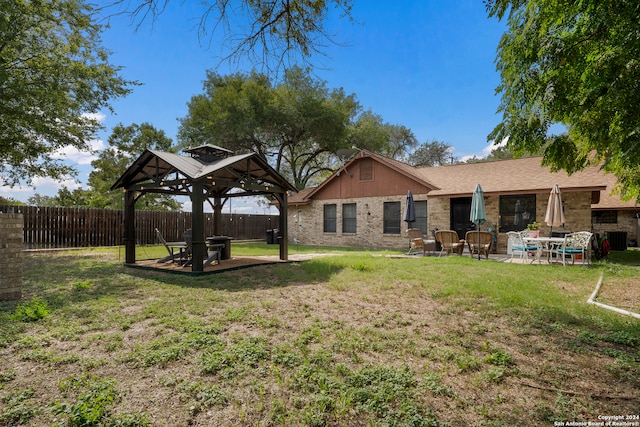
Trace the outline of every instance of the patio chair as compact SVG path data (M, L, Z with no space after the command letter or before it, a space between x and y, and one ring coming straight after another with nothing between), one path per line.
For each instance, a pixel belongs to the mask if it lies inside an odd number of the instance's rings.
M441 245L441 250L439 256L446 252L447 254L452 253L456 253L461 256L464 249L465 240L459 239L457 232L452 230L439 230L435 232L436 239Z
M159 263L164 263L170 261L175 261L184 262L185 257L185 253L187 249L187 242L167 242L158 228L155 228L157 238L161 242L168 252L168 256L162 258L157 261ZM176 250L178 251L176 254Z
M411 228L407 230L407 235L410 241L410 248L406 255L416 254L422 252L423 255L425 255L427 250L435 252L436 245L436 241L423 238L422 232L418 229Z
M520 232L511 231L507 233L508 241L508 247L510 247L511 253L511 261L513 261L514 256L516 253L520 253L520 259L528 261L530 253L534 257L531 262L532 262L536 259L540 259L542 252L542 246L537 243L526 242L525 239L528 235L528 231Z
M491 249L493 238L492 234L487 231L468 231L465 236L465 240L468 246L470 254L473 257L474 254L484 254L487 259L489 258L489 254Z
M593 233L584 231L582 232L576 232L565 235L564 240L554 251L558 259L562 260L563 266L566 266L566 257L570 255L572 266L575 262L576 257L580 257L582 265L586 265L590 264L591 250L591 241Z
M184 251L184 261L182 264L183 267L188 266L192 264L192 229L187 229L183 234L183 238L185 242L186 246L185 250Z

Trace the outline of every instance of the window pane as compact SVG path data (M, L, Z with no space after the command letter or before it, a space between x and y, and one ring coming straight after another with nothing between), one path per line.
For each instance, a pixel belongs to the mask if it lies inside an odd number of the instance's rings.
M604 211L592 211L592 222L595 223L605 224L606 223L613 224L617 224L617 211L613 210L608 210Z
M336 231L337 209L335 204L331 204L327 205L324 205L324 225L323 232L331 232L335 233Z
M427 224L427 201L414 201L416 213L416 221L412 224L412 228L416 228L420 230L423 235L428 235Z
M500 232L517 231L524 230L528 224L536 221L536 196L534 194L530 195L500 196Z
M356 203L352 204L343 204L343 212L342 219L343 223L342 232L345 233L356 233Z
M385 202L383 208L383 234L400 234L401 214L401 202Z

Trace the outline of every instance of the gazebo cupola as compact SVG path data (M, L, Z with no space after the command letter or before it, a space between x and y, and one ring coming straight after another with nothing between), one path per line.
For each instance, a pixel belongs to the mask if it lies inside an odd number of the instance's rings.
M234 155L234 152L220 147L209 144L202 145L184 150L184 152L189 154L193 158L204 164L209 164L229 157Z

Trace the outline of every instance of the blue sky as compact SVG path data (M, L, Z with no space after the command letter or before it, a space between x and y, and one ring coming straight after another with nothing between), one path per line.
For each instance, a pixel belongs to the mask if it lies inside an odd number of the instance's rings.
M412 130L420 143L438 140L453 146L455 157L486 156L488 147L487 136L499 121L496 111L499 104L495 91L500 79L495 67L496 47L505 28L503 23L487 18L484 6L480 0L443 1L437 0L386 1L376 0L355 0L352 12L354 23L335 15L325 26L338 44L326 46L325 56L312 59L317 77L327 82L329 88L341 87L349 94L353 93L364 108L382 116L385 122L406 126ZM192 96L201 93L206 70L215 69L221 74L251 70L251 64L220 64L220 57L226 53L219 39L212 39L210 45L201 46L196 29L201 12L199 2L172 0L163 14L154 22L146 20L137 31L126 15L110 17L110 26L102 36L103 44L113 52L110 62L123 67L123 77L143 83L132 94L113 103L115 114L103 111L106 130L93 144L96 149L103 148L114 125L149 122L175 140L180 118L186 115L188 102ZM0 194L24 201L35 192L53 196L61 184L75 189L75 182L53 183L49 180L36 180L36 190L26 188L0 189ZM80 185L84 184L90 170L91 154L65 150L64 157L78 166Z

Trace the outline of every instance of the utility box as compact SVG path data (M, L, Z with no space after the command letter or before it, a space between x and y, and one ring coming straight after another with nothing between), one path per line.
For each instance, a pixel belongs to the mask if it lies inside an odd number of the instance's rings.
M10 214L0 213L0 300L18 300L22 298L23 255L23 223L24 219L22 214Z
M611 250L621 251L625 251L627 248L627 232L613 231L606 232L608 241L610 246Z
M277 244L279 243L278 239L279 229L267 229L266 233L266 243L269 244Z

